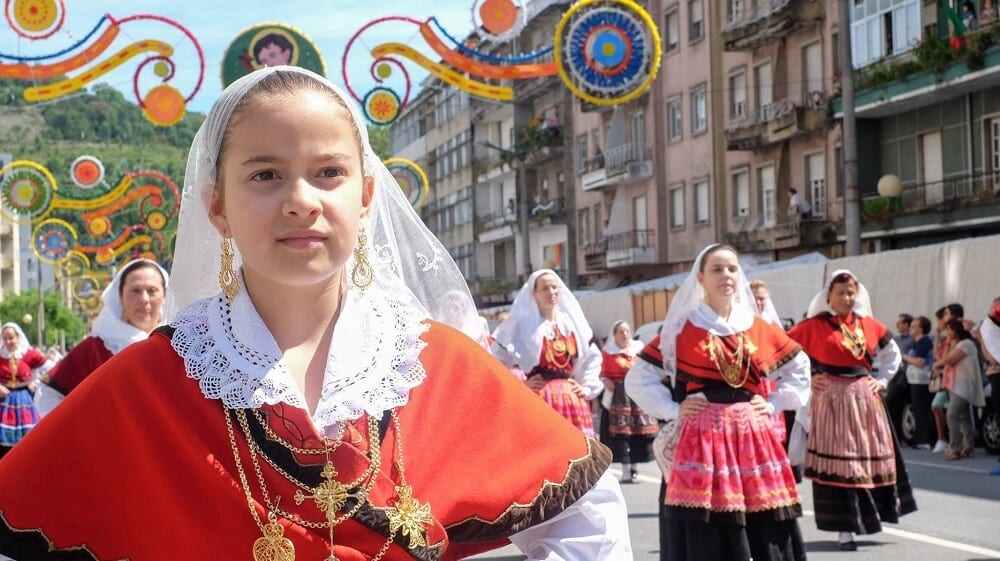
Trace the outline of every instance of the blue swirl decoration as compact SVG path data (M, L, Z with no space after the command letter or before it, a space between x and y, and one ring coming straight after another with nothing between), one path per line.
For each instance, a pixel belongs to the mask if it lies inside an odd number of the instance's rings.
M588 93L597 97L612 98L619 96L647 78L650 72L649 62L653 57L647 43L645 27L642 21L619 3L594 7L581 14L567 27L566 39L563 43L565 69L574 79L575 84Z

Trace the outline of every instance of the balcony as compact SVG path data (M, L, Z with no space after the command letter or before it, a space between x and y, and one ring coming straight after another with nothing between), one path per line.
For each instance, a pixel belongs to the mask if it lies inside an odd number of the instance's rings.
M806 246L815 246L835 243L837 236L837 230L834 224L825 220L794 220L763 227L759 226L760 217L747 217L743 222L738 231L725 233L725 242L741 252L771 251Z
M888 199L878 196L866 197L862 202L862 217L867 229L906 229L924 227L946 228L964 223L983 224L1000 222L1000 173L994 174L972 174L953 177L941 181L921 184L904 188L901 197Z
M651 264L656 262L655 241L655 230L648 229L644 230L633 230L610 235L607 240L606 265L608 269L625 267L637 265Z
M485 215L479 217L476 222L476 227L477 239L479 243L493 243L506 240L513 238L517 229L518 214L515 212L505 210L495 212Z
M650 145L627 143L610 149L606 153L600 154L586 162L581 178L582 190L587 191L614 188L653 177L652 151Z
M548 200L536 198L529 213L529 221L543 225L565 223L567 216L565 205L565 200L562 198L555 198Z
M514 92L514 98L518 103L531 102L550 92L565 88L558 74L552 75L513 80L512 84ZM551 51L546 55L531 59L531 64L537 64L554 61L554 56Z
M828 120L828 101L825 93L817 91L807 94L805 104L789 98L762 106L758 111L732 123L725 131L725 136L728 150L755 150L763 148L801 136L825 131Z
M479 279L473 283L472 290L474 298L478 307L502 304L512 302L520 286L520 281L518 275L503 275Z
M729 9L722 33L726 51L751 51L781 38L803 25L823 21L825 14L826 2L814 0L729 0Z
M602 271L607 269L607 247L606 242L588 243L584 247L583 245L585 266L588 272Z
M539 137L536 143L533 144L525 159L525 165L528 167L538 167L556 159L561 159L564 152L564 140L562 134L562 126L558 123L553 123L539 128Z

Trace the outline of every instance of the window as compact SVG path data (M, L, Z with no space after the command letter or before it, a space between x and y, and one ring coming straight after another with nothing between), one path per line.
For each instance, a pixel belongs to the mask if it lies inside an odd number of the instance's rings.
M692 118L691 130L693 134L704 132L707 128L707 94L706 90L703 86L691 92L691 120Z
M581 134L577 136L576 144L577 146L577 169L578 173L583 173L587 171L588 148L587 141L587 134Z
M758 169L758 183L760 198L760 207L762 211L764 227L773 227L776 223L776 195L775 170L773 165L767 165Z
M729 78L730 112L730 118L734 121L740 121L746 118L746 100L747 96L746 87L746 73L741 69L739 72L732 74Z
M679 229L684 227L684 219L685 215L684 206L684 186L681 184L670 189L671 213L671 227L675 229Z
M578 245L582 247L590 244L591 240L591 235L589 229L591 224L590 219L590 208L585 208L578 211L578 229L577 233Z
M644 117L644 112L641 110L632 113L630 121L630 141L633 145L633 150L640 150L644 147L646 142L645 138L646 132Z
M546 245L543 246L543 268L547 268L559 271L565 269L564 263L565 243L558 243L560 244Z
M746 217L750 215L750 200L749 177L748 171L744 169L734 172L732 176L733 199L734 203L733 210L733 216L738 217Z
M804 103L808 103L811 98L811 94L815 92L825 92L826 89L823 82L823 66L822 43L818 41L806 46L802 49L803 75L803 84L802 99Z
M732 24L740 22L744 19L744 0L729 0L727 7L727 23Z
M773 82L770 62L759 65L754 69L755 75L755 88L756 108L759 116L762 112L762 108L769 105L773 102Z
M988 121L990 128L988 133L989 145L989 160L995 183L1000 175L1000 118L994 118Z
M806 170L806 183L808 187L806 195L811 204L811 216L814 218L826 218L826 198L825 159L824 152L806 156L805 168Z
M704 33L703 5L702 0L690 0L688 3L689 25L689 42L692 43L699 40L703 37Z
M709 183L707 179L694 181L695 207L695 224L707 224L710 219L710 202Z
M669 141L675 141L681 139L683 134L681 98L677 97L667 101L667 135Z
M666 14L665 37L665 52L671 52L677 50L679 47L679 13L676 6Z
M897 55L912 49L922 36L920 0L895 0L891 3L885 0L855 0L851 17L852 63L855 68L860 68L887 56Z
M632 212L633 230L643 232L648 229L647 204L647 200L645 195L640 195L632 199ZM642 238L642 233L638 235Z
M605 226L601 216L601 205L598 203L592 207L593 227L594 242L601 241L606 237Z

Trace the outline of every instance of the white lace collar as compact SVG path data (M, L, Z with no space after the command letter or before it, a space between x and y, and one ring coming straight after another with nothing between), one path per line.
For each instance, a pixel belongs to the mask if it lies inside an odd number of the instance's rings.
M365 412L373 415L406 404L410 390L420 384L427 375L418 357L426 343L419 338L428 327L421 315L397 296L373 286L363 295L349 289L344 299L340 317L334 331L326 366L322 394L311 420L320 432L340 422L357 419ZM179 313L173 321L172 346L184 361L187 375L197 380L206 399L220 399L228 408L256 408L281 402L306 410L305 400L282 359L281 351L245 291L241 291L229 307L221 295L198 301Z

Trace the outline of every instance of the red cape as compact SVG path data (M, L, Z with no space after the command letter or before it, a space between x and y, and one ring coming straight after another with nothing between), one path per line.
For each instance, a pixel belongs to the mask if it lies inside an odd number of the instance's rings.
M91 336L86 338L71 349L48 373L50 386L66 396L100 366L114 355L106 347L103 341L97 337Z
M129 559L133 561L189 559L248 559L260 531L251 515L237 475L221 402L204 398L197 382L185 376L184 364L162 332L129 347L102 366L0 462L0 552L23 560L67 558L49 553L48 548L76 550L80 559ZM434 323L422 337L428 344L419 357L429 374L424 382L410 393L409 403L399 410L406 474L416 499L430 506L435 523L428 531L428 547L410 551L399 537L384 559L452 560L500 546L508 536L559 513L588 491L607 468L611 453L586 437L516 380L479 346L453 329ZM382 445L382 467L368 506L334 529L336 557L343 561L363 561L377 554L388 534L384 507L395 498L395 430L389 423ZM281 518L286 537L294 541L297 559L323 559L329 554L327 529L309 529ZM261 460L269 494L284 497L279 506L311 521L320 518L310 500L297 507L291 499L296 488ZM284 406L261 409L269 415L269 425L286 437L294 427L309 440L317 435L301 409ZM346 439L333 456L342 481L368 466L363 456L368 439ZM300 465L304 458L274 454L275 461L305 480L317 474L319 465ZM240 430L236 424L241 456L259 513L264 517L260 491ZM267 453L276 445L255 437Z

